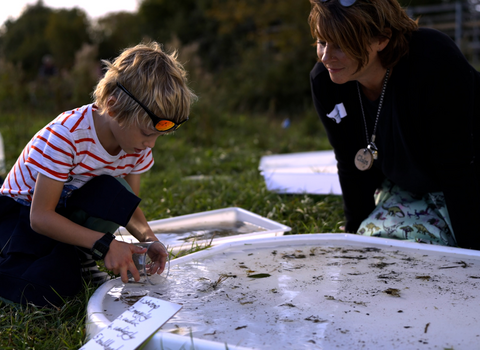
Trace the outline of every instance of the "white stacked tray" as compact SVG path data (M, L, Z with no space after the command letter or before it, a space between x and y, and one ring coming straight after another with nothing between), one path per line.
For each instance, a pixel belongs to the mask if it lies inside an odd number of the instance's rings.
M215 245L226 242L232 242L245 239L253 239L271 237L282 235L286 232L291 230L291 228L241 208L232 207L169 218L160 220L150 221L149 224L153 231L161 231L164 233L155 233L156 237L175 253L181 250L188 250L193 246L197 246ZM233 235L215 238L202 239L207 227L211 229L226 227L232 227L239 233ZM120 228L116 233L117 239L131 243L139 241L124 228ZM185 233L177 233L182 230Z
M150 340L145 349L288 349L472 349L477 348L480 337L478 318L480 314L480 252L471 250L345 234L309 234L284 236L227 243L171 261L170 275L158 285L123 284L119 279L108 281L96 291L89 302L87 310L87 333L90 338L109 324L139 298L146 295L183 305L182 309Z
M337 172L337 163L333 151L319 151L315 152L307 152L275 155L265 156L261 158L259 169L264 177L266 184L268 190L281 193L300 194L304 193L315 194L341 194L341 190Z

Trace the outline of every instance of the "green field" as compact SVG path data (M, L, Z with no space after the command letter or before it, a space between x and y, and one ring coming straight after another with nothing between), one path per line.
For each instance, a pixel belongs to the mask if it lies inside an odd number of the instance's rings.
M298 195L281 195L267 191L263 179L258 170L260 159L263 155L321 150L329 148L328 140L314 112L291 117L291 126L285 129L281 127L282 118L264 115L225 114L203 107L200 102L193 110L191 119L174 134L159 138L154 149L155 165L142 179L141 206L148 220L153 220L229 207L240 207L293 228L290 234L340 232L339 227L344 224L342 202L340 196ZM95 288L88 285L84 293L67 301L62 309L39 309L32 306L22 308L9 305L0 301L0 349L77 349L83 344L85 336L85 307ZM55 116L29 112L2 114L0 130L4 138L7 168L11 167L24 146L35 132Z

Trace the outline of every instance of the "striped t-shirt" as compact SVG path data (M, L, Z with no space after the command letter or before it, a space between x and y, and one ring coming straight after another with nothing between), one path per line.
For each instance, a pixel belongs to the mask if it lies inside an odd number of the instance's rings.
M143 173L151 168L154 162L151 149L147 148L140 153L128 154L123 151L116 155L109 154L103 147L98 139L93 120L92 110L96 107L92 104L70 111L64 112L37 133L26 146L6 178L0 190L0 194L8 196L25 205L30 205L38 173L42 174L52 179L64 182L64 188L60 201L69 196L71 191L79 188L94 177L105 174L115 177L124 177L130 173L137 174Z

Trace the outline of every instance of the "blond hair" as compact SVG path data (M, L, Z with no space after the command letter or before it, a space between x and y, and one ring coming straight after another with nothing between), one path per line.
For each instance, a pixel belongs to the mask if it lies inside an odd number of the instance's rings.
M382 65L386 68L393 67L409 50L409 38L414 30L418 29L417 21L412 20L401 7L397 0L359 0L351 6L347 7L342 6L337 0L332 0L325 2L318 0L310 0L311 10L309 17L309 23L312 35L316 39L337 45L348 56L358 62L358 71L367 64L369 55L368 49L373 38L387 35L391 31L388 45L378 54Z
M177 60L177 53L166 54L157 42L149 42L125 49L120 55L111 62L103 60L107 70L104 76L97 85L93 95L95 105L102 111L107 111L107 102L110 96L116 96L116 101L113 106L109 106L108 110L114 112L116 120L122 125L129 126L133 124L147 125L151 124L151 119L141 106L117 87L117 83L121 84L154 113L159 117L169 119L175 122L179 123L188 118L191 105L197 97L187 86L187 74L184 68Z

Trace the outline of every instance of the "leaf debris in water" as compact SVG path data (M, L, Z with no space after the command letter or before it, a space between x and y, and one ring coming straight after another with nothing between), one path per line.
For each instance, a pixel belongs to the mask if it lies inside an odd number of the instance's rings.
M427 275L428 276L417 276L414 278L419 279L426 280L430 280L431 277Z
M424 330L424 333L427 333L428 329L430 325L430 323L427 323Z
M302 259L306 258L306 255L302 254L284 254L282 257L282 258L287 259Z
M270 277L271 275L267 273L260 273L256 274L249 275L246 277L253 278L263 278Z
M285 303L283 304L279 305L281 306L296 307L294 304L291 303Z
M440 266L439 269L459 268L458 267L466 268L470 266L465 262L463 261L459 261L454 263L459 265L454 265Z
M142 295L122 295L120 296L120 300L128 305L132 306L133 305L143 297L147 295L149 293L146 293Z
M370 264L369 266L371 267L383 269L385 267L389 265L392 265L396 263L388 263L380 262L378 263Z
M216 330L215 330L211 333L205 333L204 336L213 335L217 334L216 333Z
M316 316L312 316L314 315L310 316L306 318L305 319L305 320L310 321L312 321L314 323L325 323L329 321L322 319L321 319Z
M393 288L389 288L385 290L384 289L384 293L388 294L395 297L400 297L400 290Z

